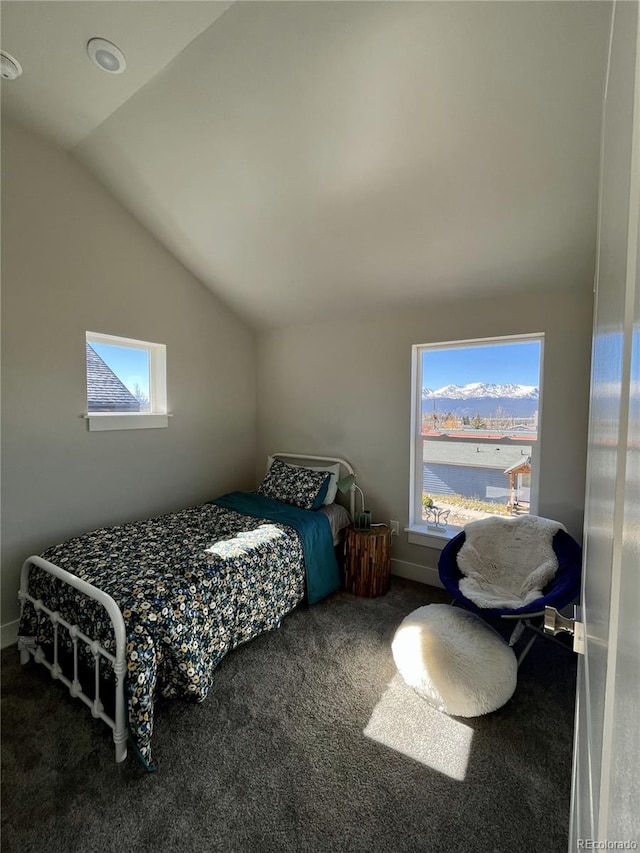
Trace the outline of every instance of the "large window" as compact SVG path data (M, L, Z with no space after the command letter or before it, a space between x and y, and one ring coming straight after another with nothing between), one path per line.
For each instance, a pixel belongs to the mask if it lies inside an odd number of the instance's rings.
M418 536L410 541L420 541L420 535L448 539L471 521L494 515L510 516L537 512L537 497L543 337L534 335L413 346L412 469L410 503L410 530Z
M90 332L86 332L86 348L87 416L91 430L161 427L167 425L166 390L166 349L165 345Z

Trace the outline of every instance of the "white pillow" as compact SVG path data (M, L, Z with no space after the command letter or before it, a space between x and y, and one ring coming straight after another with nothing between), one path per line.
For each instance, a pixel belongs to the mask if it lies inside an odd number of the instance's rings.
M310 465L297 465L280 459L285 464L295 468L306 468L312 471L325 471L331 474L326 496L322 505L332 504L335 500L337 492L337 483L340 478L340 463L336 463L331 465L320 465L316 466ZM274 456L268 456L267 467L267 473L272 465L274 460Z

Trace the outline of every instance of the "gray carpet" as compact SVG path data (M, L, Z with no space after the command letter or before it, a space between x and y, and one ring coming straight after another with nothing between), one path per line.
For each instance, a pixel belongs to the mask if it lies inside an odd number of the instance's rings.
M510 853L543 850L558 853L567 849L575 676L573 655L547 642L538 641L522 667L514 699L494 714L469 720L451 719L431 709L399 680L390 651L392 635L404 615L422 604L445 600L440 591L395 578L389 595L371 600L340 593L309 609L302 607L285 619L279 631L262 636L229 655L218 669L215 689L200 706L171 700L158 703L154 746L160 772L147 775L133 757L116 767L109 732L35 664L20 668L15 647L2 652L2 848L5 853L96 851L275 851L386 851L449 851Z

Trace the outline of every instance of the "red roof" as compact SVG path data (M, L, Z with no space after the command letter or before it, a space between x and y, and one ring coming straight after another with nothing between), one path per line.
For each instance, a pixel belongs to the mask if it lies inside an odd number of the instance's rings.
M457 438L468 439L472 441L479 439L497 441L502 439L506 439L531 443L532 440L537 440L537 433L533 432L502 432L477 430L462 431L453 430L451 431L429 430L421 432L423 436L440 437Z

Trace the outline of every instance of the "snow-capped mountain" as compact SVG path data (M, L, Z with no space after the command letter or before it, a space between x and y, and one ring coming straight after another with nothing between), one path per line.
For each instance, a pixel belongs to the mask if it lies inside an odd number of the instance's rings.
M460 417L473 417L477 415L484 417L496 416L500 412L502 416L507 415L516 418L530 418L535 415L539 404L539 390L536 386L513 384L498 384L475 382L463 386L452 384L436 389L422 388L422 408L425 413L434 411L442 413L450 412Z
M471 400L493 398L527 399L538 400L539 392L536 386L513 384L493 384L476 382L462 386L453 384L436 389L424 388L422 392L423 400L432 399L464 400Z

